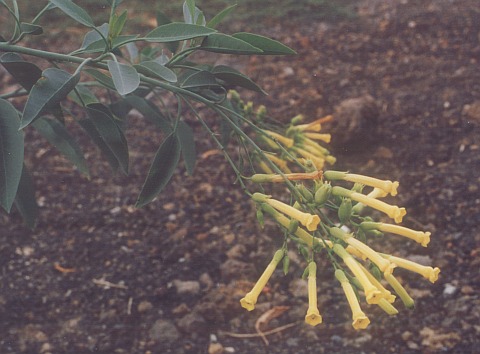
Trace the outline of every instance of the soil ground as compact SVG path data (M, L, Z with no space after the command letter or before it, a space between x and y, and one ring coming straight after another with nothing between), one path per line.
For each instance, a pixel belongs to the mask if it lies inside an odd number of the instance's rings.
M358 149L334 149L338 160L335 168L400 181L400 193L396 202L409 210L404 225L433 232L428 249L388 236L376 243L382 251L441 267L440 279L433 285L413 274L398 273L417 304L414 311L403 309L394 319L368 307L372 323L366 330L356 331L351 327L347 305L328 267L319 269L319 305L324 323L313 329L302 323L306 307L305 284L299 280L304 264L293 261L288 277L276 273L253 313L246 313L237 302L262 271L281 240L275 227L257 228L251 203L241 191L220 154L207 153L216 147L200 133L197 140L200 156L194 177L189 177L181 167L163 194L154 202L141 210L132 207L159 137L146 128L143 121L134 117L127 137L132 151L132 169L130 177L114 176L95 149L86 147L92 174L91 181L82 177L46 143L32 138L27 149L28 163L34 175L41 212L38 226L32 232L24 227L18 214L0 215L0 353L204 353L208 352L247 353L479 353L480 338L480 256L480 8L476 0L370 0L356 3L357 18L337 22L277 23L261 33L283 41L298 52L297 57L255 58L240 63L270 94L264 98L255 97L255 103L264 103L272 116L286 120L301 112L312 119L331 112L344 99L370 94L380 107L378 134L369 145ZM270 329L295 322L294 326L269 336L268 346L258 337L237 339L233 334L255 333L254 323L263 312L273 306L289 306L289 311L267 324Z

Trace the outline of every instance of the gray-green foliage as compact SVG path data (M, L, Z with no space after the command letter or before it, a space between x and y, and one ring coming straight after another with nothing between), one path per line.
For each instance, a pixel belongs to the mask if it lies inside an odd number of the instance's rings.
M191 54L201 51L235 55L293 55L293 50L274 40L248 33L223 34L214 28L236 8L232 5L208 20L193 0L185 1L183 7L183 22L175 22L162 13L157 14L158 27L145 34L123 34L125 24L128 20L128 8L120 12L118 7L122 1L112 0L104 1L110 8L109 23L97 24L79 1L63 0L51 0L31 21L25 22L16 0L1 0L0 4L14 20L10 34L0 33L0 63L13 76L19 87L0 96L0 205L9 213L14 204L29 226L33 227L37 211L31 179L23 161L24 141L23 129L35 129L76 167L79 172L88 176L89 170L81 149L69 131L69 124L79 124L99 149L112 168L126 174L129 169L129 151L122 124L133 107L166 136L158 147L138 197L137 206L142 206L152 201L170 180L182 155L188 173L192 173L195 165L195 145L193 131L183 117L183 107L189 108L197 119L201 119L195 107L198 102L212 110L231 126L229 131L239 130L239 112L232 111L227 98L227 89L235 86L258 92L264 91L247 76L227 66L201 63L191 59ZM67 16L86 27L84 40L78 49L68 54L33 49L28 46L38 36L45 35L41 16L50 11ZM171 113L161 99L167 91L177 99L178 108ZM74 115L73 123L65 121L63 111L79 112L70 108L76 103L84 113ZM9 99L24 95L28 98L22 110L13 106ZM51 66L42 70L30 60L31 56L43 59ZM88 77L90 82L81 82L80 77ZM27 37L31 39L23 45L18 44ZM92 84L104 90L90 90Z

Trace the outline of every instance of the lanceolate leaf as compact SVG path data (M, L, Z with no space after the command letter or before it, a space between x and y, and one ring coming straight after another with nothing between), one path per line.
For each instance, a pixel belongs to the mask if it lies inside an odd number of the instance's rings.
M267 94L260 87L247 76L230 67L222 65L220 65L213 68L212 72L217 78L222 80L226 82L226 83L230 85L243 87L250 90Z
M21 32L25 34L37 35L41 35L43 33L43 29L41 26L29 23L26 23L22 22L20 26Z
M165 80L172 83L177 82L177 77L175 72L156 61L145 61L137 65L134 66L139 72L148 76L155 77Z
M259 35L249 33L241 32L233 35L233 37L244 41L262 50L262 55L288 55L297 54L294 50L275 40Z
M74 3L70 0L50 0L51 4L52 3L62 10L66 14L78 22L88 27L95 27L94 23L92 19L85 10Z
M234 4L226 8L214 16L214 17L205 25L210 28L214 28L221 22L222 22L225 17L226 17L236 8L237 4Z
M90 68L87 68L82 71L92 76L95 79L101 84L106 87L113 90L115 89L115 86L113 81L111 77L98 70Z
M174 22L160 26L153 30L149 33L145 37L147 41L152 42L162 42L160 43L172 42L182 40L186 40L204 36L210 35L216 32L216 30L212 29L202 26L192 24L178 23Z
M224 54L249 55L256 54L261 54L262 50L242 40L225 34L216 33L210 35L204 39L199 49L212 52Z
M35 196L35 192L33 184L32 179L24 164L18 189L17 194L14 201L15 206L20 213L26 225L32 230L35 226L38 213L38 206L36 202Z
M134 95L129 96L125 97L125 101L141 113L144 117L152 122L156 125L166 134L172 133L172 128L169 122L154 105L145 99Z
M62 154L77 167L79 171L89 177L89 173L86 161L79 147L64 125L57 121L57 120L41 117L32 124L34 128Z
M105 23L100 26L96 27L96 30L92 30L86 33L82 45L79 50L84 49L85 49L90 45L95 42L102 40L103 41L101 36L100 33L105 37L103 38L107 38L108 35L109 25L108 23Z
M102 152L111 166L114 171L119 167L126 175L128 172L128 163L129 155L127 142L121 130L118 126L108 108L101 103L87 105L87 113L89 117L78 122L82 126Z
M165 138L155 156L143 186L136 203L136 207L141 207L152 201L162 190L167 184L171 178L179 161L181 148L177 135L172 133Z
M41 76L42 72L40 68L34 64L23 60L18 54L14 53L4 53L0 58L0 62L11 75L29 92L33 86L38 80Z
M19 129L19 118L17 110L6 100L0 99L0 205L9 213L17 191L21 176L24 156L24 139L23 134Z
M74 76L62 70L55 68L49 68L44 71L41 77L32 88L23 112L20 128L24 128L41 115L45 110L54 106L67 96L70 91L74 88L80 79L80 75L78 74Z
M188 88L211 87L215 87L215 86L219 87L220 85L216 80L214 75L208 71L198 71L186 78L184 82L181 85L182 88Z
M196 151L194 138L194 134L192 128L188 124L183 121L179 121L176 131L180 144L183 158L188 175L193 175L193 173L196 161Z
M111 75L116 89L120 95L125 95L132 92L137 89L140 83L140 77L135 68L129 65L116 62L116 61L111 60L107 62L108 67Z

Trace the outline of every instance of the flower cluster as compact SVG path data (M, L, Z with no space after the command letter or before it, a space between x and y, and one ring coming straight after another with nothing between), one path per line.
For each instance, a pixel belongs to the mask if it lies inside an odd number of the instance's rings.
M293 243L299 248L307 263L304 275L308 280L308 309L304 320L314 327L323 321L317 305L317 288L316 279L317 263L319 259L330 259L332 266L332 276L340 283L352 312L352 326L356 329L365 329L371 322L361 307L361 302L377 305L389 315L395 315L399 312L394 305L398 296L408 309L414 306L413 300L395 276L397 269L402 268L419 274L433 283L438 279L440 268L421 265L410 260L379 252L374 245L376 236L386 234L400 236L414 241L425 248L430 241L430 232L419 231L398 225L406 214L405 208L390 204L380 199L389 196L396 196L399 183L351 173L324 169L325 162L334 164L335 160L326 149L314 140L330 142L330 135L319 133L322 123L331 119L330 115L308 124L301 124L302 117L296 116L284 134L263 129L258 140L276 152L265 154L269 162L262 160L258 166L266 173L253 175L250 180L260 186L262 192L250 194L257 207L257 216L262 224L265 213L283 229L285 235L283 247L278 250L262 275L253 288L240 302L242 307L250 311L254 309L258 297L279 263L283 260L284 272L288 272L287 248ZM284 183L291 193L290 202L285 202L265 193L268 184ZM364 213L366 208L375 209L391 219L391 223L377 222ZM304 172L292 172L291 164L298 166ZM362 191L369 188L368 194Z

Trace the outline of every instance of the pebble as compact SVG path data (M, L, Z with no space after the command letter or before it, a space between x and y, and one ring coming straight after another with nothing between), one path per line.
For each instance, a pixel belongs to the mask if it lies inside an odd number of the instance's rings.
M153 307L152 303L148 302L150 301L141 301L137 306L137 311L140 313L146 312L152 309Z
M208 354L220 354L224 353L224 347L219 343L210 343L209 347L208 348Z
M446 283L443 292L443 294L449 296L455 294L457 290L457 287L449 283Z
M160 345L169 345L173 344L180 338L180 334L175 325L171 322L167 320L157 320L151 328L149 332L150 338L156 342Z
M189 313L180 319L177 323L180 330L190 335L193 333L204 333L207 329L206 322L204 318L198 313L194 311L194 312Z
M195 295L199 293L200 291L200 283L197 281L188 281L174 280L173 283L175 287L178 294L181 295L187 294L191 295Z
M291 294L295 297L301 297L303 298L308 296L308 286L307 281L306 281L302 279L298 278L293 280L292 280L289 285L289 290Z

